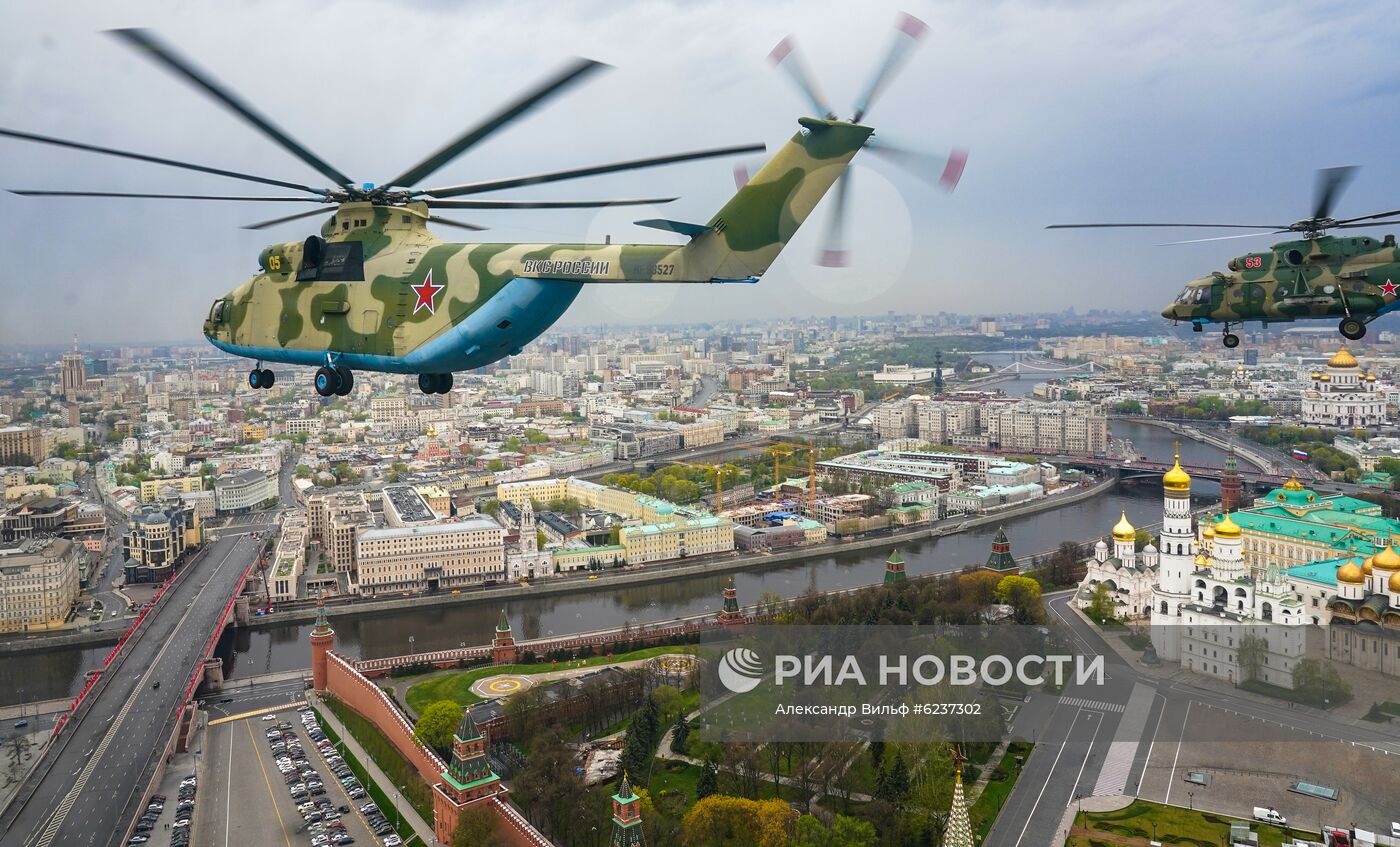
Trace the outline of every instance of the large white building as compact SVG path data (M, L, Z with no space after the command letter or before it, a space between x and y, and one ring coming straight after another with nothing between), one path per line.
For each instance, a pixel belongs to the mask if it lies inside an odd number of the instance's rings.
M359 592L366 595L410 591L433 591L466 587L504 578L504 531L500 524L484 516L473 516L464 520L446 523L363 530L356 539L355 563Z
M80 591L80 546L69 540L58 538L36 538L23 541L14 546L0 548L0 632L13 632L46 629L62 625L74 607Z
M214 481L214 495L216 512L225 514L248 511L278 497L278 488L277 479L259 470L246 470L222 474Z
M1361 370L1355 357L1343 347L1329 361L1325 372L1312 371L1309 389L1303 393L1301 418L1305 423L1347 429L1384 425L1388 420L1386 393L1378 387L1376 377Z
M1227 515L1199 538L1193 526L1190 476L1181 468L1179 459L1163 477L1164 499L1158 578L1151 597L1151 639L1158 656L1190 670L1234 683L1243 681L1251 675L1265 683L1292 688L1294 667L1306 652L1304 605L1293 593L1278 565L1271 563L1261 569L1246 564L1242 528ZM1249 639L1259 639L1251 658L1242 659L1242 649ZM1251 672L1246 670L1256 655L1259 665Z
M1086 574L1073 601L1080 608L1086 608L1092 603L1098 586L1104 584L1115 607L1114 616L1123 620L1145 619L1149 616L1153 589L1158 580L1159 566L1159 549L1149 542L1140 552L1136 548L1136 531L1124 512L1112 530L1113 546L1111 552L1107 542L1101 538L1095 545L1094 554L1086 564Z

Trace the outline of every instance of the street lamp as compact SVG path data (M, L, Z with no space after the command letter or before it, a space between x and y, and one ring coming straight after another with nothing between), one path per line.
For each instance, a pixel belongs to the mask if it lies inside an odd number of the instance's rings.
M401 830L401 817L399 809L399 803L401 793L405 790L403 786L398 786L398 791L395 792L394 804L396 820L396 831Z
M409 654L412 655L414 651L415 636L411 635L408 637L409 647Z
M1193 800L1194 796L1194 791L1188 791L1188 810L1194 810Z

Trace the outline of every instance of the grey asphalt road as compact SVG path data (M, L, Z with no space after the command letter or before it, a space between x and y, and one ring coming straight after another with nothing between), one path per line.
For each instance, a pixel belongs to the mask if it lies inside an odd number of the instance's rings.
M1067 691L1050 714L1027 714L1026 722L1038 728L1035 748L995 824L984 842L985 847L1060 847L1053 836L1067 808L1079 797L1103 792L1104 785L1121 786L1121 793L1138 794L1154 745L1175 743L1184 731L1161 718L1170 710L1176 714L1187 708L1243 713L1277 727L1277 734L1294 733L1324 741L1366 747L1385 755L1400 755L1400 730L1378 725L1357 726L1314 709L1291 709L1284 703L1262 702L1254 696L1195 685L1190 676L1165 680L1142 673L1137 667L1110 659L1106 686L1091 693ZM1072 595L1065 593L1046 600L1052 617L1068 627L1078 652L1113 656L1100 631L1067 609ZM1146 712L1130 722L1128 704L1135 703ZM1249 808L1220 810L1248 817ZM1207 739L1211 730L1207 727L1192 730ZM1157 779L1176 780L1178 775L1169 773ZM1115 755L1114 742L1127 742Z
M258 546L245 532L224 533L181 578L169 598L107 682L60 737L24 791L0 821L4 828L0 845L20 847L95 847L115 844L124 830L126 811L148 779L152 756L165 742L175 709L207 643L212 626ZM254 519L265 523L269 515Z

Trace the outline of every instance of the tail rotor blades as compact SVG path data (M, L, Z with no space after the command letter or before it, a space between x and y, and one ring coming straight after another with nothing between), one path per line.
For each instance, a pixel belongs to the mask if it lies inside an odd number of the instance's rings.
M926 183L938 185L948 191L954 190L959 182L965 168L968 152L958 147L946 156L911 150L886 143L872 138L867 147L870 151Z
M856 123L860 122L884 88L906 61L913 48L926 32L928 28L923 21L907 13L901 13L896 25L896 35L889 51L863 94L857 102L852 121Z
M837 116L821 95L798 52L795 40L789 35L773 48L768 57L769 61L783 69L820 116L833 121Z
M839 177L835 186L835 196L831 216L829 220L823 249L818 253L816 263L821 266L834 268L847 267L850 262L850 254L845 248L845 231L846 213L852 170L848 167Z

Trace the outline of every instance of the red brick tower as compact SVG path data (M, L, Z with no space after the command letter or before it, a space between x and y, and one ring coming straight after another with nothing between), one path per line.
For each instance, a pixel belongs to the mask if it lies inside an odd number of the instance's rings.
M617 794L612 796L614 809L613 822L613 829L608 847L645 847L639 808L639 800L631 788L626 772L624 772L622 783Z
M1233 446L1232 444L1228 451L1220 484L1221 498L1221 513L1226 514L1238 510L1241 501L1242 491L1242 481L1240 476Z
M493 664L513 664L516 659L516 647L508 620L504 609L502 609L493 640L492 649L492 658Z
M507 791L487 762L485 750L485 739L477 729L469 707L464 709L462 719L453 737L452 759L448 769L441 773L442 782L434 786L435 833L440 843L449 844L462 809L475 802L492 797L505 798Z
M334 631L327 620L324 598L324 593L318 595L316 621L310 635L312 657L313 689L318 693L324 693L327 688L327 654L335 642Z
M718 617L721 624L728 626L743 624L743 617L737 601L737 591L732 576L728 585L723 592L723 605Z

